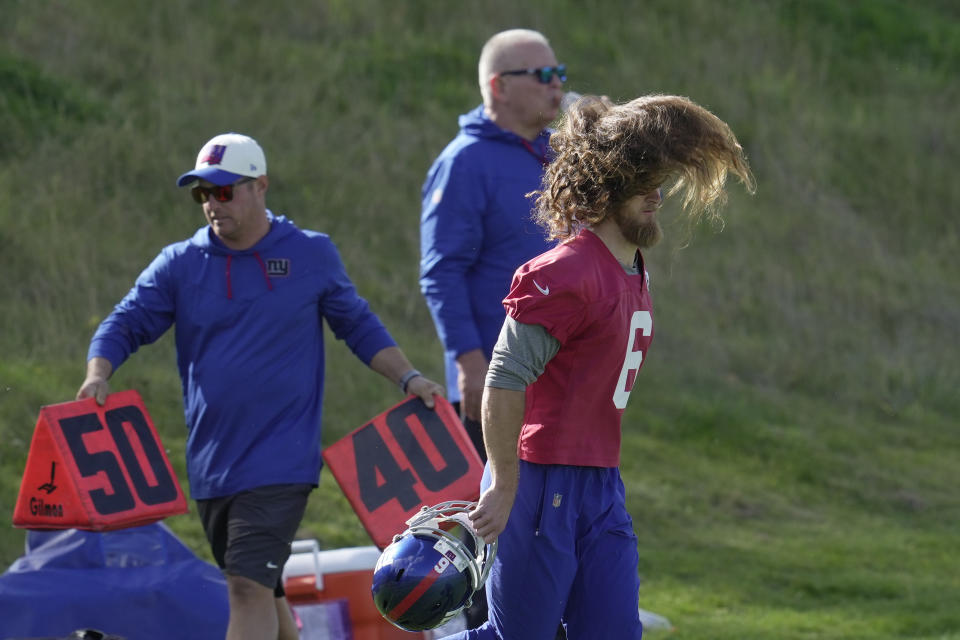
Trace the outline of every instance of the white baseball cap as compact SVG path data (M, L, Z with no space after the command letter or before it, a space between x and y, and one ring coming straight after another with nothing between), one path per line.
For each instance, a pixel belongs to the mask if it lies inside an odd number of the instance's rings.
M177 181L177 185L182 187L201 179L220 186L232 184L243 177L258 177L266 174L267 169L264 152L255 140L245 135L232 132L218 135L206 142L197 156L195 169L180 176Z

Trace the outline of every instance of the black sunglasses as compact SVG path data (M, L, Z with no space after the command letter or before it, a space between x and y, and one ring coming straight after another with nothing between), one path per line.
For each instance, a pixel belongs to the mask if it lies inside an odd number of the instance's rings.
M555 66L547 66L543 67L504 71L500 72L496 75L533 75L541 84L549 84L555 74L559 78L561 82L566 82L567 78L566 71L566 64L559 64Z
M235 183L228 185L208 187L204 187L199 185L195 186L191 189L191 193L194 200L200 204L206 203L211 196L215 201L223 203L230 202L233 198L233 191L234 187L256 180L256 178L250 177L242 179Z

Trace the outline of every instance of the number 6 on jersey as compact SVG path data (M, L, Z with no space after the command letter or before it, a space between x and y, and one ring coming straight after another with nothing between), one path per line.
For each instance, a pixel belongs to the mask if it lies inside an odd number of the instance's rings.
M638 330L644 337L650 337L652 330L652 317L650 311L635 311L631 318L629 333L624 361L613 397L614 406L618 409L625 409L638 372L642 364L643 358L643 350L633 350L637 341Z

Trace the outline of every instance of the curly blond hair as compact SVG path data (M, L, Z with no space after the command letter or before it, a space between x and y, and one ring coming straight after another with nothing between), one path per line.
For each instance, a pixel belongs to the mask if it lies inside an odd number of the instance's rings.
M576 235L581 228L597 224L616 212L631 197L652 192L672 178L677 179L665 196L683 192L683 206L692 225L704 217L720 220L719 210L726 201L725 183L728 173L736 175L751 194L755 191L755 182L742 148L728 125L712 113L685 97L651 94L617 106L604 98L585 96L579 99L564 116L550 142L557 156L545 172L542 189L530 195L536 196L535 217L552 238L564 240Z

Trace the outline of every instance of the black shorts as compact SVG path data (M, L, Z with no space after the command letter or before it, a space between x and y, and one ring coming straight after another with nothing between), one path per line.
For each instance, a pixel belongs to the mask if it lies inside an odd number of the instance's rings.
M308 496L314 485L307 484L288 484L259 487L230 496L197 501L198 512L217 564L226 574L245 577L274 590L276 598L285 596L281 578L282 570L291 552L291 544L304 515Z

